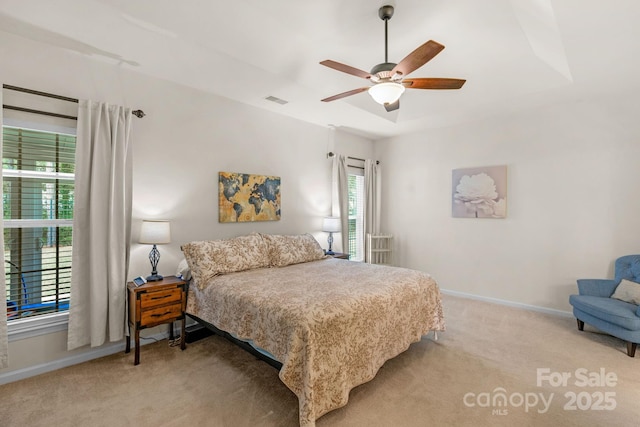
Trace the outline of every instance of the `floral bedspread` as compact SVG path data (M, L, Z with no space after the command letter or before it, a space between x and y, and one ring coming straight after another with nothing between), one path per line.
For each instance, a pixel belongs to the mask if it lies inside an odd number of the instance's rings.
M190 287L187 312L243 339L251 339L258 346L274 355L283 364L278 377L298 396L300 427L313 427L317 418L330 411L345 405L351 389L372 379L385 361L398 355L431 330L443 331L445 327L439 288L435 281L426 273L408 269L368 264L331 258L276 268L263 268L217 276L205 284Z

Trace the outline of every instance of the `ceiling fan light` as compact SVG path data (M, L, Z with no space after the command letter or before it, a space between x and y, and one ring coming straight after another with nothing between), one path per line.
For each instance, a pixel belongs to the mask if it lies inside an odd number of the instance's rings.
M376 102L382 105L395 103L398 100L405 90L405 88L402 84L398 83L390 82L386 82L382 83L379 83L375 85L368 89L369 93Z

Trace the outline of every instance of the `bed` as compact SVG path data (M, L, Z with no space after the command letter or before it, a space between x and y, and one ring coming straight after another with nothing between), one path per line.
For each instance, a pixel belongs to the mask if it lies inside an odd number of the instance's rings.
M309 234L290 236L256 233L227 240L192 242L182 247L192 276L187 303L187 313L240 339L249 341L281 363L279 378L298 397L300 427L313 427L320 416L347 403L350 389L373 379L385 361L398 355L430 331L441 331L445 329L442 305L438 285L428 274L410 269L368 264L326 257L317 241Z

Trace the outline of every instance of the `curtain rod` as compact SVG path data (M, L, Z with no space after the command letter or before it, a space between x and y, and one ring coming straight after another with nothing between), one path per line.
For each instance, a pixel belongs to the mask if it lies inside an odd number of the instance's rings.
M6 89L21 92L35 95L52 98L69 102L78 103L78 99L30 89L4 84L2 89ZM58 117L77 120L77 117L42 111L7 105L3 104L3 108L21 111ZM140 109L132 111L133 115L139 118L143 118L146 114L141 110Z
M365 159L363 159L349 156L347 158L352 160L363 161L364 163ZM328 154L327 152L327 157L333 157L335 154L333 152L329 152ZM376 164L380 164L380 161L376 160Z
M50 116L68 119L77 120L77 116L73 116L55 113L48 112L20 107L3 104L1 108L12 110L25 112L37 114Z

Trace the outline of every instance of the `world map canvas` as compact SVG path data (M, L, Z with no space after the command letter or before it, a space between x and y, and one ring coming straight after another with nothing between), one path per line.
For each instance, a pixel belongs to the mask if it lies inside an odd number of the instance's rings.
M219 223L238 222L267 221L279 220L281 213L280 177L227 172L219 172Z

